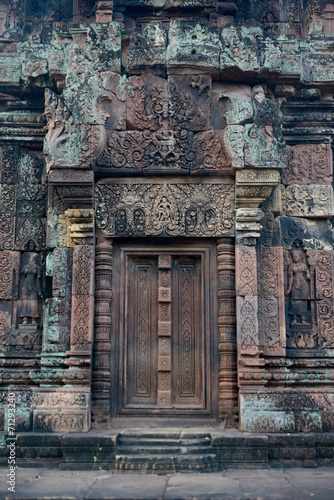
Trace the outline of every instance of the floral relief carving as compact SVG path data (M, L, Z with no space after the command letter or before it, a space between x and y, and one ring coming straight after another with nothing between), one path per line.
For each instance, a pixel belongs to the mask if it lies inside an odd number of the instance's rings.
M293 184L295 185L288 186L286 190L286 214L290 216L303 217L331 217L334 213L334 207L333 190L332 186L320 185L306 185L308 186Z
M258 315L259 329L259 343L265 355L285 355L285 332L284 309L284 291L283 268L283 249L279 247L273 248L260 247L259 251L258 274L258 305L259 311Z
M88 349L92 341L93 315L93 294L94 260L94 251L92 246L86 245L81 245L74 248L73 263L73 276L72 299L71 341L71 348L75 350L80 350L84 351Z
M255 274L256 270L256 256L255 249L250 247L249 248L244 246L239 245L236 250L237 273L238 293L239 296L256 295L257 291L256 278Z
M233 235L234 186L229 178L224 178L224 182L184 182L171 179L168 184L162 182L128 181L100 181L96 187L96 219L98 227L103 231L106 236L137 236L141 235L168 236L208 236Z
M246 297L237 297L237 304L239 316L239 321L237 322L238 336L238 342L240 346L240 350L242 354L248 354L253 355L258 353L258 332L257 309L257 298L248 296Z
M302 144L304 145L288 146L287 149L287 166L284 171L283 176L283 182L286 184L331 184L333 175L333 166L331 145L327 144Z

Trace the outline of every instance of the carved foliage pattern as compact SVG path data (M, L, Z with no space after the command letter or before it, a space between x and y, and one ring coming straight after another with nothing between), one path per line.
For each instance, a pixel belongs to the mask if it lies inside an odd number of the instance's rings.
M41 249L45 247L46 229L46 190L45 186L37 185L32 185L28 186L19 186L17 194L17 204L15 247L22 250L29 239L33 239L36 243L37 249Z
M286 215L297 216L320 217L333 215L334 209L333 190L331 186L321 185L309 185L307 186L294 184L288 187L286 191Z
M73 265L74 271L73 275L72 302L71 346L75 350L88 350L91 343L92 329L93 299L92 295L93 283L93 274L94 270L93 263L94 254L92 246L83 245L75 248L73 258Z
M309 255L309 262L314 264L314 256L317 257L315 272L315 281L317 305L318 331L318 345L320 349L333 349L334 345L334 315L333 292L334 281L333 280L333 257L332 252L320 251L322 252L317 252L310 250L306 253Z
M279 247L273 248L268 248L260 247L259 252L258 275L258 304L259 312L258 316L259 330L259 343L265 355L285 355L285 334L284 311L283 264L283 249Z
M157 183L116 182L102 181L96 186L96 218L98 226L106 236L139 236L143 235L162 236L210 236L233 235L234 185L225 180L225 184L203 183L171 183L167 184Z
M107 143L107 147L98 161L98 165L109 166L118 170L132 171L138 173L161 170L167 169L171 171L183 169L187 172L189 171L189 159L192 137L192 133L185 130L176 131L164 130L156 132L127 131L123 132L111 132Z
M238 265L237 273L238 295L242 296L251 295L256 295L257 291L255 271L256 269L256 256L255 249L251 247L238 246L236 251L237 253L237 267Z
M177 343L177 357L178 385L174 384L176 402L186 404L192 401L196 404L201 402L203 383L203 340L201 337L202 326L201 328L202 314L200 296L201 271L199 261L189 258L188 262L176 259L173 268L173 303L173 315L175 319L173 334Z
M284 171L283 176L283 182L286 184L331 184L333 172L332 157L332 152L329 144L311 144L313 145L303 144L305 145L289 146L287 148L287 166Z
M153 77L149 75L137 76L130 78L128 87L127 106L127 123L129 128L140 130L148 130L155 131L164 126L168 125L168 110L167 81L158 77Z
M239 320L237 324L238 330L238 342L240 345L241 354L256 354L258 351L258 333L257 310L257 298L252 296L247 296L245 297L237 297L237 308L239 316Z
M12 297L12 288L13 268L13 264L12 253L8 251L0 251L0 300L10 300Z

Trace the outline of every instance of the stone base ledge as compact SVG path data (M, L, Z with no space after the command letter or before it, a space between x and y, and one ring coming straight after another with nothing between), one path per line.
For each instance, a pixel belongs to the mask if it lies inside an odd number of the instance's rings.
M287 433L271 434L250 434L237 431L225 431L217 429L203 429L193 430L194 434L206 432L211 436L211 451L217 458L218 470L224 470L230 468L240 468L317 467L334 465L334 433L327 433L291 434ZM122 434L117 430L106 430L71 434L26 432L17 435L16 447L17 465L21 467L42 467L73 470L114 470L116 466L116 456L119 452L119 438ZM0 450L0 465L6 466L8 459L8 450L7 443L11 440L2 434ZM146 432L142 429L136 433ZM155 472L149 469L145 472ZM153 434L155 429L150 429Z

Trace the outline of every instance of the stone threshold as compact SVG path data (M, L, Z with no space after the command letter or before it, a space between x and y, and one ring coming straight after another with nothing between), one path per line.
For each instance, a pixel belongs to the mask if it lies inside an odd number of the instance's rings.
M334 465L334 433L307 433L253 434L230 430L210 429L206 428L186 429L165 428L161 429L94 430L85 433L38 433L34 432L18 433L16 443L16 455L18 467L41 467L74 470L114 470L126 472L157 472L161 473L182 472L211 472L234 468L318 467ZM13 440L3 434L0 449L0 465L7 465L8 449L7 444Z

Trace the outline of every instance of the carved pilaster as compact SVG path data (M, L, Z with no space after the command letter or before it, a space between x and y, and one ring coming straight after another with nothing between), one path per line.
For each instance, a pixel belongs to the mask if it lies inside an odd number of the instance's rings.
M260 222L264 213L258 208L243 208L236 211L236 228L237 232L236 261L236 303L237 319L238 372L239 385L248 384L251 377L249 377L250 372L254 372L259 373L263 370L264 360L260 358L259 340L258 307L257 258L255 244L257 239L260 235L261 226Z
M108 423L110 404L110 339L111 311L110 306L112 295L111 283L112 271L112 240L100 236L97 241L96 250L96 270L95 277L96 281L95 294L95 323L94 356L92 382L92 424L93 428L105 427Z
M83 355L90 353L92 345L93 335L94 299L94 247L89 245L79 245L74 248L73 257L73 271L72 294L72 308L71 331L71 354L75 351L79 351Z
M217 239L217 250L219 285L218 295L219 303L219 314L218 318L219 332L219 349L220 359L219 382L219 418L225 428L230 428L237 427L238 417L237 367L236 358L236 328L235 305L235 271L234 240L230 238Z

